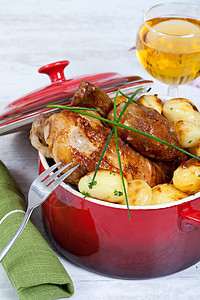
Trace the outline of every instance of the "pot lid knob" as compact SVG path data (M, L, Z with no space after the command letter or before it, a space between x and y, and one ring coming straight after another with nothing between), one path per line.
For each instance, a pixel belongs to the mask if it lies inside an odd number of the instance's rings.
M65 67L69 65L70 62L66 60L57 62L54 63L48 64L40 68L39 68L38 72L41 73L47 74L49 76L52 83L60 81L64 81L66 80L65 78L64 71Z

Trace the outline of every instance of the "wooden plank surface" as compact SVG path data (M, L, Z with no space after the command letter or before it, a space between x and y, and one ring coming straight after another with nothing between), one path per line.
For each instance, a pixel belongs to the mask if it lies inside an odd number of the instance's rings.
M23 0L13 1L6 1L0 0L1 7L0 14L0 111L4 108L7 104L23 95L50 83L48 77L37 73L38 68L49 63L66 59L71 62L67 68L65 74L67 78L82 74L106 72L117 72L132 75L139 75L147 79L152 79L138 63L134 50L129 51L135 44L135 36L145 10L158 2L150 0L135 1L131 0L102 0L98 2L90 0L55 0L27 1ZM198 299L200 292L200 263L186 270L166 277L146 280L125 280L113 279L95 274L80 268L64 258L55 251L70 275L75 285L75 293L72 299L77 300L94 300L165 299ZM37 152L30 144L28 131L0 136L0 158L6 165L19 184L26 196L31 183L38 173L37 166ZM16 300L18 297L11 284L2 266L0 264L0 300ZM192 100L200 99L200 89L188 85L180 88L180 96L187 97ZM38 208L33 212L32 221L49 243L42 224L40 209ZM152 92L166 94L166 86L155 81Z

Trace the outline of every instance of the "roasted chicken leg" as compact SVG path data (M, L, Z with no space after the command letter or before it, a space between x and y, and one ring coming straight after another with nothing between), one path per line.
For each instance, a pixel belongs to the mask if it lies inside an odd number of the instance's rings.
M111 129L104 127L100 121L91 117L87 117L71 111L64 110L59 113L53 114L47 118L43 115L44 121L41 116L33 122L30 136L33 146L40 150L45 155L47 152L56 162L61 161L65 164L72 161L73 165L80 164L80 167L71 175L67 178L67 182L74 184L77 184L80 178L89 172L94 171L96 167L105 144L111 132ZM164 172L154 163L143 156L133 149L120 138L118 140L123 174L128 180L137 179L144 179L150 186L154 186L160 183L167 182L168 179ZM101 163L99 169L114 171L119 173L119 167L114 136L110 142L104 155Z
M180 147L178 134L168 120L153 108L148 107L135 103L130 103L128 107L121 118L120 123L134 128L158 138L167 142L175 146ZM119 136L132 146L135 150L146 156L150 157L154 159L165 161L172 161L178 158L181 154L181 152L167 145L153 139L132 131L119 127L118 128L118 132ZM125 102L121 102L116 109L117 119L125 105ZM114 111L112 110L108 115L108 119L113 120L114 118Z
M99 109L101 115L105 117L106 117L113 107L113 102L105 92L93 84L87 81L82 81L79 86L75 94L71 103L71 106L78 106L88 108L92 108Z

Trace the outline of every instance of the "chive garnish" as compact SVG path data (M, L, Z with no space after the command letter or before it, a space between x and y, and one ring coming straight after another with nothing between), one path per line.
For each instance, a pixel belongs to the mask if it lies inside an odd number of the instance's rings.
M89 183L88 184L89 189L90 189L94 188L92 187L97 184L97 181L93 180Z
M99 109L90 108L78 107L70 107L77 110L82 110L85 111L83 110L94 111L102 111ZM60 105L49 105L46 107L53 107L62 109L66 109L66 106Z
M93 176L92 181L93 182L95 178L101 162L103 158L104 154L111 139L114 133L114 128L113 128L107 141L102 152L97 165ZM120 114L118 120L117 118L117 122L119 122L125 111L129 105L130 103L139 91L142 90L141 88L139 89L137 89L131 96L126 103ZM117 96L119 93L122 94L121 90L119 88L116 93ZM97 119L100 118L101 121L103 119L99 115ZM74 111L73 107L68 107L68 108L72 108L73 112ZM52 107L52 105L50 105L46 107ZM83 115L84 113L84 112L82 113ZM92 185L91 189L93 187ZM67 110L67 107L65 107L66 108ZM80 113L81 115L81 112L79 112ZM105 120L107 120L106 118ZM115 97L116 99L116 96ZM91 114L90 115L91 117Z
M67 106L63 109L70 110L71 110L80 114L89 116L100 120L104 122L111 123L109 124L115 125L140 134L150 138L167 145L173 148L178 150L183 153L187 154L187 155L196 159L200 161L200 157L198 157L187 151L176 146L161 139L144 132L129 126L122 124L118 122L112 121L102 117L88 113L84 111L73 109L73 107L67 107ZM57 108L57 105L49 105L46 107L53 108Z
M119 167L123 185L123 187L125 195L126 203L128 211L129 219L130 221L130 214L127 196L126 190L124 182L121 164L121 161L119 152L118 141L117 126L140 134L155 140L175 149L192 157L200 161L200 157L198 157L187 151L176 146L161 139L144 132L129 126L124 125L119 123L126 109L130 103L131 101L136 102L138 105L139 103L135 101L133 101L133 99L138 92L143 89L139 88L141 89L138 89L129 97L123 93L122 93L120 89L117 90L114 102L114 121L112 121L97 115L94 115L85 111L86 110L100 111L97 109L86 108L76 107L69 107L61 105L49 105L46 107L51 108L59 108L73 111L74 112L94 118L111 124L115 126L113 128L107 141L102 152L96 168L91 182L87 185L91 190L93 186L97 184L97 181L94 180L96 176L98 169L104 154L111 139L114 133L115 133L115 139L118 158L119 163ZM121 94L128 99L128 100L122 110L117 120L116 119L116 103L119 92ZM179 159L183 158L180 155ZM170 108L172 110L173 108L174 107ZM199 178L199 173L198 176Z
M130 214L128 200L126 189L123 176L121 161L119 150L118 141L117 127L116 125L114 126L115 140L117 153L119 166L121 178L124 192L127 207L129 219L130 221ZM115 97L114 104L114 120L116 123L116 102L118 97L119 91L120 90L118 90Z
M123 96L128 99L129 99L129 97L123 93L119 88L118 90L122 96ZM133 100L133 98L131 95L132 99L132 103L133 102L141 106L143 104L138 103L137 101ZM141 90L140 88L138 91Z
M125 111L129 105L132 101L138 103L136 104L140 104L133 100L133 99L142 88L139 88L129 97L123 93L120 89L117 90L116 95L114 100L115 114L115 121L118 125ZM117 137L117 130L116 132L117 127L115 126L112 130L102 152L96 168L91 182L87 185L91 190L95 184L96 185L97 184L95 180L94 180L105 152L110 141L115 131L116 131L115 136L116 146L118 157L120 172L122 180L123 189L124 189L126 203L129 217L129 221L130 219L130 214L128 200L124 181L123 176L122 170L118 144ZM128 99L128 100L125 104L116 122L116 103L118 96L119 93ZM53 108L60 108L70 110L76 112L76 109L73 107L69 107L58 105L49 105L46 107ZM85 112L80 108L78 112L79 114L94 116ZM98 116L97 115L97 119L101 120L105 118ZM106 119L105 119L105 120L109 121ZM86 110L88 109L83 109Z
M114 193L114 195L117 196L122 196L123 194L123 192L121 191L117 191L115 188Z
M90 193L83 191L81 193L84 197L82 198L91 197Z

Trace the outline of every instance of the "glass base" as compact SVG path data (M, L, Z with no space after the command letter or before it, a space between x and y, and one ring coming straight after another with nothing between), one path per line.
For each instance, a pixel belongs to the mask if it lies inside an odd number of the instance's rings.
M177 98L178 96L178 86L168 86L167 96L168 95L170 97L172 97Z

